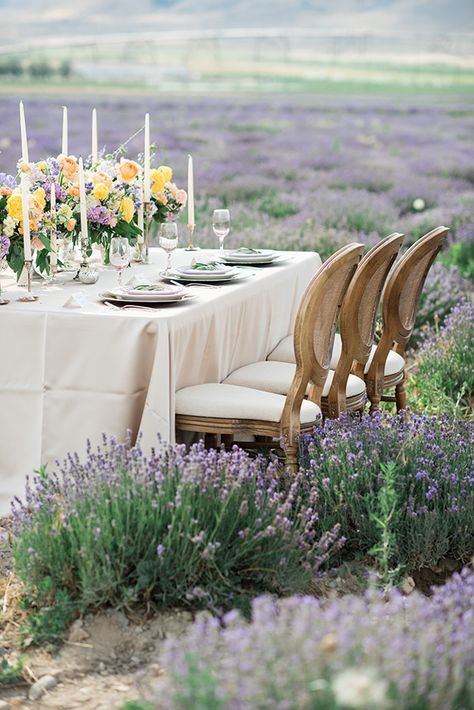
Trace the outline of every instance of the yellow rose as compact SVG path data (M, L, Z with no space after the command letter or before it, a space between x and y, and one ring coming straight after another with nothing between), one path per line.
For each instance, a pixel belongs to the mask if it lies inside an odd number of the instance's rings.
M105 184L111 191L112 187L112 178L108 174L101 170L100 170L93 174L92 175L92 181L94 185L101 183Z
M39 188L34 191L33 195L35 199L40 206L43 211L46 204L46 194L43 188Z
M140 171L140 167L139 164L133 161L121 158L120 162L117 167L117 172L119 176L123 181L128 182L132 182L138 175Z
M100 200L104 200L108 197L110 193L109 189L106 184L102 183L97 183L93 189L93 196Z
M121 202L121 209L122 215L126 222L131 222L135 211L134 201L129 197L124 197Z
M173 174L173 172L171 168L167 166L159 166L158 170L162 176L164 180L165 183L171 181Z
M17 221L22 221L22 198L21 194L12 194L7 201L7 209L8 215Z
M157 169L152 169L150 172L150 177L151 191L154 193L159 193L163 191L165 186L165 180L162 173Z
M164 205L167 205L168 201L167 197L163 194L159 194L156 199L161 203Z
M44 161L40 161L37 165L38 169L42 171L42 172L46 172L47 170L47 163Z

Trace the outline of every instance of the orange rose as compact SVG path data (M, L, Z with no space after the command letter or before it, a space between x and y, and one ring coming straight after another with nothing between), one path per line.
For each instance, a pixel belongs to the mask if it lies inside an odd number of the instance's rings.
M76 219L72 218L70 219L69 219L66 225L66 229L69 231L73 231L76 225Z
M30 172L31 172L31 167L28 163L24 162L21 162L19 165L21 171L25 173Z
M0 194L3 196L9 196L12 194L12 190L9 188L5 186L4 186L0 188Z
M73 182L77 177L78 169L78 165L75 156L64 156L59 160L62 171L66 178Z
M38 251L44 249L44 245L42 241L37 237L33 237L31 241L32 248L36 249ZM31 221L30 219L30 229L31 227L32 219Z
M139 164L133 161L123 158L121 158L120 162L117 167L117 174L123 181L127 182L131 182L138 176L140 172L140 168Z
M112 178L108 174L103 171L98 171L92 175L92 181L94 185L101 183L105 184L111 191L113 185Z
M163 194L158 194L156 197L157 201L158 201L164 205L167 205L168 200L166 196Z
M70 186L67 191L68 194L74 197L79 197L80 195L80 189L78 184L73 184L75 185Z

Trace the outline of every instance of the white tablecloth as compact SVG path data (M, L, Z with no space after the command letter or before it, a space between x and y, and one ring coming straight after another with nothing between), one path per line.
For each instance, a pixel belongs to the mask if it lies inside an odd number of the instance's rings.
M58 286L34 282L33 289L40 299L34 303L22 303L15 300L25 290L13 285L6 288L10 304L0 307L0 514L8 511L10 497L23 494L25 477L42 464L51 465L70 451L84 452L87 437L95 444L100 441L102 432L115 434L122 440L128 428L141 436L144 449L156 445L158 432L165 440L174 440L174 394L177 389L194 384L221 381L236 368L265 357L291 329L302 292L322 261L316 253L285 253L289 260L277 266L242 271L249 276L243 280L214 289L197 286L189 288L198 298L185 304L164 307L155 312L134 310L121 311L109 309L99 301L98 294L117 282L115 271L110 267L102 269L98 284L86 286L71 281ZM152 265L133 266L133 272L153 279L164 264L164 253L151 249ZM87 302L80 308L70 309L63 306L69 296L80 291ZM179 249L173 256L174 265L189 263L190 255ZM2 289L7 282L7 274L1 273Z

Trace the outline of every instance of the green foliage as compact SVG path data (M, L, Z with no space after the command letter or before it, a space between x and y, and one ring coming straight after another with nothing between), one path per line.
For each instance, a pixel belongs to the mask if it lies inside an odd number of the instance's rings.
M381 465L384 481L376 495L376 512L371 512L371 518L379 532L381 539L369 550L369 554L376 559L382 585L387 590L396 583L401 568L392 569L391 563L397 556L397 542L396 530L399 523L400 511L396 488L396 478L397 464L393 462Z
M22 631L29 644L56 644L64 638L66 631L76 614L76 605L66 590L56 588L51 577L47 576L38 582L38 586L22 600L23 607L28 610L27 622Z
M2 686L13 685L19 682L21 679L24 662L22 658L17 659L14 664L11 664L7 658L3 658L0 662L0 687Z
M176 698L180 708L183 710L225 710L225 702L218 696L216 680L211 670L203 668L197 657L192 653L186 654L187 672L179 688Z
M205 452L202 446L192 448L188 454L178 447L165 450L162 457L145 458L139 449L113 443L94 454L82 467L71 458L65 465L63 484L43 470L36 480L34 498L22 509L13 552L17 574L28 584L55 598L55 610L42 608L35 629L38 633L47 625L55 626L56 620L74 612L69 599L74 599L82 610L109 604L122 608L141 600L152 600L159 606L187 605L193 607L227 608L231 606L245 607L253 596L264 591L283 593L303 590L321 558L321 540L313 538L314 526L307 524L305 509L292 491L278 490L278 480L263 462L254 462L237 447L231 452ZM51 586L42 588L46 577ZM330 552L328 545L323 551L323 556Z
M295 206L288 202L283 200L281 196L275 193L268 193L259 203L259 209L261 212L277 219L283 218L297 214L299 210Z
M474 281L474 238L469 241L458 241L452 244L444 259L445 263L456 266L464 277Z
M474 306L467 301L453 309L441 329L437 324L419 353L417 364L417 371L411 382L413 406L426 412L435 413L446 412L452 415L461 414L472 414L474 406Z
M153 706L147 702L141 701L128 701L122 708L122 710L154 710Z

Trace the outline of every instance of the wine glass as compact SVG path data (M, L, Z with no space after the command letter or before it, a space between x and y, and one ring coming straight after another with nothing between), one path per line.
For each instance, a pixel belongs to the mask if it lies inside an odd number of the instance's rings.
M164 275L169 276L171 272L171 253L177 248L178 242L178 228L176 222L163 222L160 227L159 245L167 253L167 263Z
M127 237L113 237L110 242L109 259L111 264L115 267L118 272L118 283L120 288L123 288L122 279L122 271L129 265L131 256L130 247Z
M213 227L214 234L218 237L220 245L220 253L222 254L224 250L224 241L225 237L229 234L230 228L230 213L228 209L215 209L213 213L212 227Z

